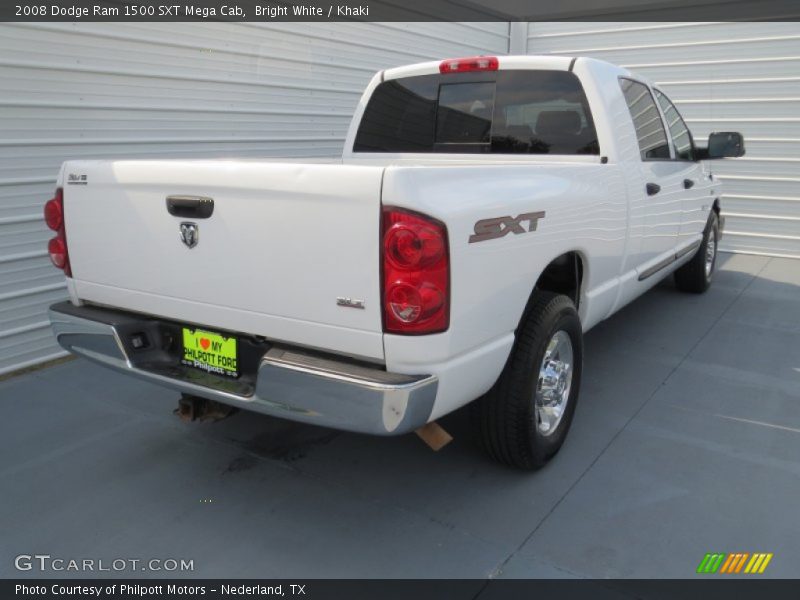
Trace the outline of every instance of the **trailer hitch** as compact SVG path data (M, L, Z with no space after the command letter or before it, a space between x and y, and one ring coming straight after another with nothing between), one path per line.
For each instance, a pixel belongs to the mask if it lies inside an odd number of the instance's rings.
M189 422L197 420L215 422L225 419L239 410L234 407L204 398L187 394L182 394L178 402L178 406L173 412L180 417L182 421Z

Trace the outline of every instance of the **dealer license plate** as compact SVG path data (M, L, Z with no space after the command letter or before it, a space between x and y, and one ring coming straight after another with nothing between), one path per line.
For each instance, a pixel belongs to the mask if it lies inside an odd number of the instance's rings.
M205 330L182 327L183 353L182 364L215 374L235 378L239 375L237 360L237 341L235 337L227 337L221 334Z

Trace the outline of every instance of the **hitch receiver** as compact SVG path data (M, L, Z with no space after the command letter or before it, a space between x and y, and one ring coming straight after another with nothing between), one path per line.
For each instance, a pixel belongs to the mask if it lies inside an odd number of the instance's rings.
M196 421L194 420L216 422L224 419L237 412L237 408L204 398L187 394L182 394L178 402L178 406L173 412L180 417L182 421L187 422Z

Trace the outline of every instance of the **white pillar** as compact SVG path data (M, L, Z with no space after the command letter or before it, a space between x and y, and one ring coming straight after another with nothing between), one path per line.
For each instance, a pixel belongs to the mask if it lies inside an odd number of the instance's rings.
M528 22L509 22L509 54L514 55L522 55L527 54L527 36Z

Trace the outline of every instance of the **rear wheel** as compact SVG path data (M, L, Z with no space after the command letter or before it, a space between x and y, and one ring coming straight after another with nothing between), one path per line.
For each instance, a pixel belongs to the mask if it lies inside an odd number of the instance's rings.
M716 265L717 252L719 233L719 220L716 213L712 212L705 229L701 243L696 253L690 261L675 271L675 280L677 288L682 291L692 293L704 293L710 286Z
M579 317L573 303L568 297L547 292L537 294L518 332L516 341L506 367L492 390L472 404L472 419L475 432L487 453L499 462L527 470L539 468L558 452L565 439L571 423L578 397L582 367L582 330Z

